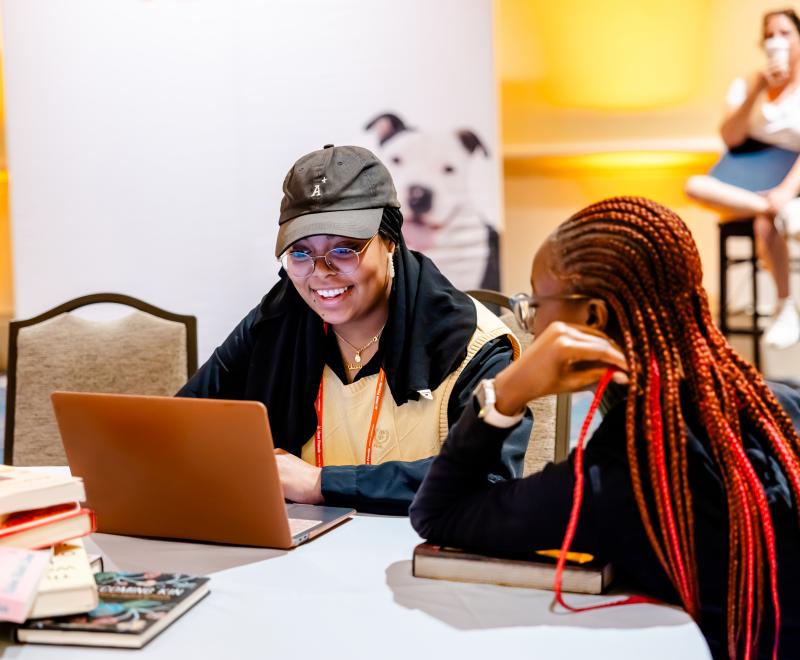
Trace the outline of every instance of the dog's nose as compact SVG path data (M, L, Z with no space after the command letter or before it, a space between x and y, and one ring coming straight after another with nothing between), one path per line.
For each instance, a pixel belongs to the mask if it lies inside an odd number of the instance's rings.
M430 188L418 185L413 185L409 187L409 205L414 212L418 214L426 213L431 210L433 199L433 193Z

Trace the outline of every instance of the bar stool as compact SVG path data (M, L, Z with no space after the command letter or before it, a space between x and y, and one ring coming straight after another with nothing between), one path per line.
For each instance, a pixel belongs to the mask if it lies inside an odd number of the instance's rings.
M735 335L752 337L753 363L757 369L761 370L761 356L760 339L763 331L759 328L759 320L762 316L758 311L758 290L757 281L758 267L753 226L754 218L746 218L718 223L719 235L719 328L726 337ZM732 327L729 322L728 289L728 267L743 263L750 263L752 306L751 321L749 326ZM741 237L749 239L750 251L749 257L730 257L728 251L728 240L734 237Z

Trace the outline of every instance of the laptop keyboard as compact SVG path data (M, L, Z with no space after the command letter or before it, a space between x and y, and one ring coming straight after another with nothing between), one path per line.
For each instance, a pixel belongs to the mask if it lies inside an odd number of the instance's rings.
M318 524L321 521L293 518L288 519L291 535L294 536L305 531Z

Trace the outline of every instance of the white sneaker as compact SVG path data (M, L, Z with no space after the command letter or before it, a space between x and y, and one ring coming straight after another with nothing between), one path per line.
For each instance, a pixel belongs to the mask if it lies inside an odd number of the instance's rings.
M778 302L780 306L777 313L764 334L764 340L767 345L772 348L781 349L787 348L800 341L800 316L792 299L787 299Z
M800 198L795 198L783 205L775 217L775 226L781 234L795 240L800 240Z

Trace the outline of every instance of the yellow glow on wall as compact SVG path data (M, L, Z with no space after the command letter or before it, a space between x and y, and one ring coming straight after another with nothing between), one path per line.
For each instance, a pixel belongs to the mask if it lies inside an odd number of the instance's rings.
M13 314L13 298L9 214L8 191L8 176L6 170L0 170L0 317Z
M519 0L497 0L497 22L500 33L512 36L500 43L498 56L501 79L533 82L542 99L558 107L609 109L642 109L670 106L686 101L696 92L702 78L702 65L709 32L712 0L648 0L638 3L622 0L561 0L554 2ZM527 42L520 41L521 32L528 29Z
M523 168L512 167L515 173L522 171L544 175L550 174L579 173L595 176L606 174L612 176L624 171L637 171L643 174L654 171L660 172L666 169L673 171L703 171L711 166L719 156L715 153L678 151L620 151L612 152L566 155L552 155L530 156L520 159ZM505 162L508 167L515 159L507 158Z
M558 176L571 175L597 177L650 178L662 176L667 172L670 177L681 176L685 177L707 171L720 156L716 152L690 151L616 151L612 152L568 155L561 154L530 156L519 158L506 158L505 165L506 175L519 176Z
M13 296L11 238L9 216L8 181L8 173L6 167L5 128L4 115L4 99L2 83L2 60L0 56L0 341L5 342L4 324L13 314ZM5 344L0 349L0 370L5 368Z

